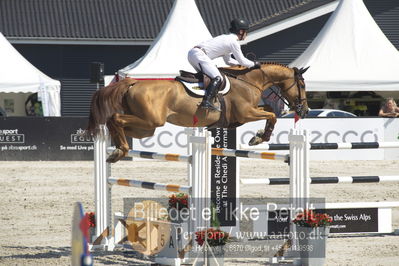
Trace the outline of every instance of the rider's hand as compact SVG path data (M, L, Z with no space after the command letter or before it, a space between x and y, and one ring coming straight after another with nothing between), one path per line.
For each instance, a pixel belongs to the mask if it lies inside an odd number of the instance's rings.
M256 61L255 60L254 65L252 68L253 69L260 69L261 67L261 63Z

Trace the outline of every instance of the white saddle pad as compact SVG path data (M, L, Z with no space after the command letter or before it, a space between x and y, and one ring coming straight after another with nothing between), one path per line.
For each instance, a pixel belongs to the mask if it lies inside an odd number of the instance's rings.
M203 96L205 95L205 91L203 88L203 83L191 83L183 81L180 80L181 83L190 91L195 94L199 96ZM226 85L224 89L223 90L218 92L218 94L220 94L225 95L230 89L230 82L228 78L226 78Z

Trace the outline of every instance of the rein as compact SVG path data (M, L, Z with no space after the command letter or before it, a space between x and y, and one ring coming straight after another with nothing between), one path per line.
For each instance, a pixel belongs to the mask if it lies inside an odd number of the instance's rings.
M294 76L294 80L292 84L287 88L283 90L274 81L268 77L267 73L263 71L265 76L269 79L272 84L269 88L286 106L291 107L291 104L283 97L282 97L280 93L276 92L273 88L273 86L279 88L281 92L285 92L289 90L295 85L297 85L298 91L298 97L296 100L295 104L297 105L302 103L305 99L301 97L301 90L303 87L299 82L300 80L304 80L301 74L298 74L297 70L295 69L294 70L295 72ZM262 88L260 88L254 84L244 79L240 78L236 75L234 75L230 73L223 73L227 76L229 76L236 79L244 82L256 88L257 89L262 93L263 92ZM268 83L266 83L261 86L263 87ZM289 79L291 78L286 78Z
M301 73L299 72L297 68L293 68L294 70L294 80L292 84L287 88L284 90L273 81L271 81L273 85L274 86L280 89L281 92L286 92L290 90L294 85L297 85L298 91L298 96L293 106L291 106L289 102L284 98L271 87L270 88L274 94L278 96L278 97L283 103L289 107L295 107L298 109L302 108L302 102L306 100L306 99L301 97L301 91L304 87L303 85L299 83L300 80L304 80ZM263 73L267 76L268 77L267 73Z
M244 82L254 87L260 91L262 94L263 90L254 84L244 79L239 78L239 77L230 73L224 73L225 75L236 79Z

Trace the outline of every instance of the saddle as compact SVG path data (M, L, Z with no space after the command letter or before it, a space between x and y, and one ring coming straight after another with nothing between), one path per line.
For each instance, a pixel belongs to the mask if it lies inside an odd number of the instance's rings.
M199 89L205 90L208 86L211 80L210 77L203 73L202 72L194 73L182 70L180 70L180 75L176 76L175 80L179 81L186 85L185 83L191 83L198 84ZM223 79L221 84L219 87L219 92L221 92L225 94L224 90L226 87L226 82L227 78L222 72Z

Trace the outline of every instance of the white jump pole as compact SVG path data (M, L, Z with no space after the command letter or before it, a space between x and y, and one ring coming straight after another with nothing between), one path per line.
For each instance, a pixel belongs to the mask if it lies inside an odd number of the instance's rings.
M188 139L188 154L192 154L192 161L189 167L189 184L192 188L191 201L191 206L194 208L192 220L189 230L192 234L193 251L199 251L200 249L195 239L195 232L206 229L210 226L210 219L211 207L210 203L211 193L211 184L210 180L211 172L211 159L213 138L211 137L211 133L204 128L191 128L185 130L189 136ZM198 258L192 263L195 265L206 259L206 251L203 254L198 252Z
M305 130L295 129L291 129L289 136L290 150L290 166L289 170L290 184L290 205L291 209L290 214L290 228L292 244L294 246L298 245L296 235L296 225L291 221L296 217L297 213L302 211L308 207L310 194L309 158L310 148L308 132Z
M110 143L109 131L105 125L99 125L99 131L94 142L94 158L95 180L95 212L96 224L95 237L97 240L101 240L101 243L96 243L96 247L102 246L101 247L107 250L113 250L114 246L112 239L112 221L111 186L108 182L108 176L110 176L110 165L106 162L107 154L107 148Z
M296 211L300 209L304 209L308 207L308 202L310 194L309 186L310 182L309 169L309 151L310 147L308 134L306 130L291 129L289 137L290 147L290 204Z

